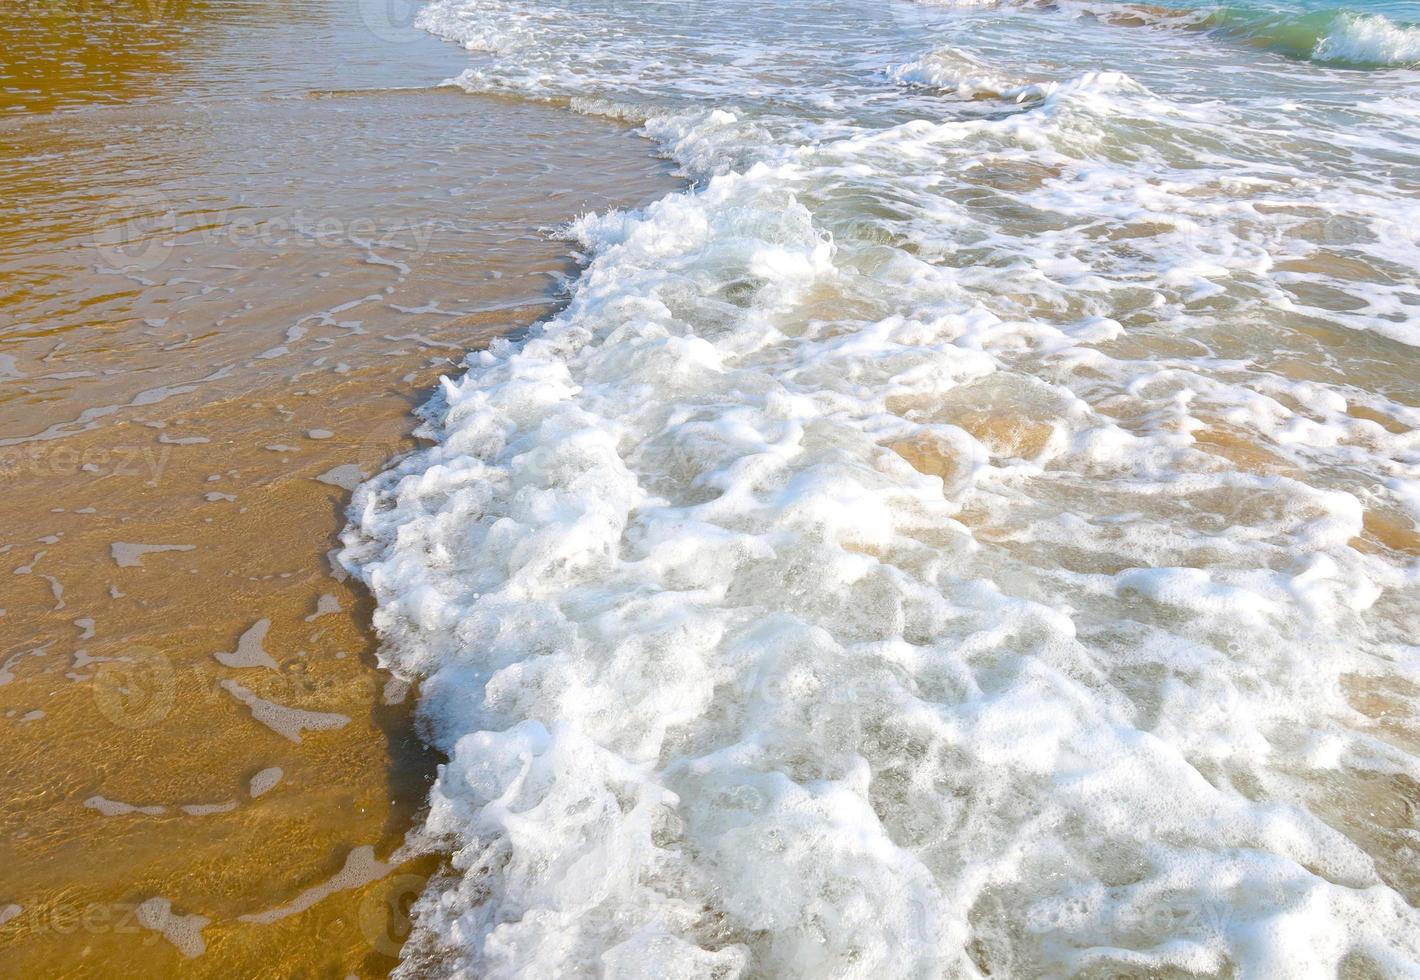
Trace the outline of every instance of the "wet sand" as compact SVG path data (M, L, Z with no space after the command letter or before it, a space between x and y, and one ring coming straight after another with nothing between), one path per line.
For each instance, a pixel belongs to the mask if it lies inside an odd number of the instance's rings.
M376 668L368 598L335 573L329 560L352 484L410 445L411 411L464 352L548 313L576 259L549 230L585 209L640 205L675 185L632 133L563 112L428 87L462 68L466 55L398 24L369 24L355 3L307 0L285 4L77 4L48 19L1 14L4 42L27 55L12 61L0 124L0 466L7 492L0 496L0 740L6 759L0 786L0 971L10 976L383 976L395 964L407 906L440 859L398 851L437 764L416 738L411 694ZM46 60L67 58L81 69L49 72ZM74 53L78 25L96 41Z

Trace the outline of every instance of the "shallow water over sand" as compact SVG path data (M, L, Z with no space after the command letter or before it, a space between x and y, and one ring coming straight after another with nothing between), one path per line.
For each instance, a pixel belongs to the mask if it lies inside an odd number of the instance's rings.
M674 185L622 125L428 88L463 67L459 54L405 25L367 25L354 4L313 2L49 5L0 11L0 37L10 53L0 77L0 466L0 752L0 972L17 976L381 976L396 962L406 907L438 860L393 854L426 794L434 760L413 734L409 693L374 668L364 593L335 578L327 558L351 487L409 445L410 409L463 352L547 312L576 263L550 230L585 209L640 204Z

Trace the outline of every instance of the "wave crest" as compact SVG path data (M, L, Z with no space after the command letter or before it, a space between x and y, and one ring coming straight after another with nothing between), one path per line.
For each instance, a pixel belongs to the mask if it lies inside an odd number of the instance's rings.
M1088 16L1115 26L1156 28L1206 33L1274 51L1290 57L1338 67L1381 69L1420 67L1420 25L1394 21L1381 14L1364 14L1340 8L1302 12L1288 10L1283 12L1229 6L1180 8L1138 3L1119 3L1108 0L1020 0L1014 6L1057 11L1076 16Z
M1380 15L1359 15L1347 14L1339 17L1338 28L1319 39L1311 54L1312 60L1358 66L1420 67L1420 27L1399 25Z

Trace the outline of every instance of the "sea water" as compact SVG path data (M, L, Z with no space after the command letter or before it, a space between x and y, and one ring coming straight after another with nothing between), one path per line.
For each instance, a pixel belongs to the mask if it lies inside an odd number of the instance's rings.
M691 184L641 212L585 215L568 228L590 259L560 315L471 356L423 411L433 443L357 493L343 559L374 591L387 666L420 682L425 734L446 756L421 834L451 852L451 870L424 891L403 966L406 976L685 978L1076 976L1420 976L1420 531L1420 10L1408 3L1197 8L1097 2L433 0L419 23L471 53L460 87L636 121Z

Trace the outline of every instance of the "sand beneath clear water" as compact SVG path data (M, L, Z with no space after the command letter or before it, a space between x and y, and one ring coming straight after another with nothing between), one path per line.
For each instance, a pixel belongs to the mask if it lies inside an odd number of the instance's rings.
M73 19L107 16L89 5L55 21L7 20L4 37L31 57L10 67L21 94L0 116L0 190L9 218L0 229L0 473L0 608L0 972L13 976L383 976L396 961L407 907L439 860L398 850L425 797L437 762L416 737L411 693L376 667L369 598L333 570L329 557L353 484L411 445L412 410L465 352L548 313L577 260L551 230L583 210L642 204L675 185L633 134L608 122L427 87L456 72L463 54L400 25L373 31L340 4L309 2L262 9L168 5L135 27L85 23L111 50L84 49L83 70L60 77L35 68L73 44Z

